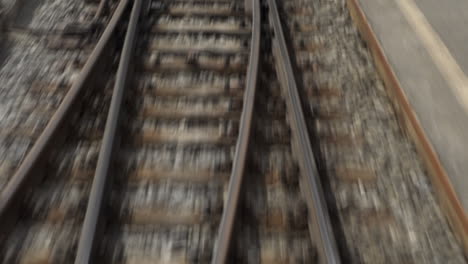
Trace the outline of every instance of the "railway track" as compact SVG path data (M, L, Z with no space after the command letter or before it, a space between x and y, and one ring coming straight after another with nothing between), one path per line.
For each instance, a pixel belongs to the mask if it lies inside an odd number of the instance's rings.
M157 258L183 263L196 262L226 263L231 251L232 232L237 220L238 201L243 193L242 182L249 145L257 82L260 38L260 2L222 2L214 3L199 2L134 1L117 74L113 83L114 88L103 136L98 132L101 122L107 103L83 111L93 114L91 125L82 120L86 115L82 114L76 122L92 129L91 138L80 134L69 137L65 146L51 148L45 178L29 197L16 205L19 194L17 186L22 187L31 172L12 178L22 180L6 189L10 194L1 212L12 218L12 210L21 210L19 225L4 237L15 247L3 249L6 260L24 263L41 261L86 263L93 262L124 263L145 263ZM266 155L287 159L291 155L290 150L285 153L272 151ZM95 95L95 102L105 100L107 92L101 91L101 95ZM308 231L300 235L302 239L310 242ZM300 213L314 204L305 203ZM37 166L38 161L32 160L30 167ZM39 244L46 237L51 243ZM283 238L288 236L286 232L278 235ZM298 195L299 189L295 189L292 195ZM285 215L272 215L283 219ZM87 202L86 212L82 208ZM274 137L270 140L282 140Z
M209 262L215 247L215 239L222 213L226 186L239 185L244 161L253 103L259 43L258 21L258 17L249 13L242 2L221 3L191 2L149 2L149 14L142 16L140 2L136 0L132 13L119 68L110 115L107 122L104 142L101 151L76 263L87 263L91 260L113 263L149 263L156 258L177 263ZM97 224L104 221L103 234L96 234ZM116 174L109 172L113 164L118 164L119 168ZM115 137L122 138L116 152ZM134 44L141 53L133 55ZM134 71L129 73L129 65L135 65ZM127 104L122 105L125 94ZM109 213L101 214L101 209Z
M0 258L2 263L76 263L258 263L340 263L344 252L339 252L327 205L319 174L329 168L315 162L323 155L317 144L344 145L362 136L355 133L344 134L334 122L341 116L339 101L340 91L331 85L307 87L309 71L315 72L322 66L310 57L321 45L309 40L311 33L330 22L311 20L312 8L303 8L304 0L292 0L279 4L274 0L259 1L191 0L121 0L118 5L109 7L113 14L97 43L85 60L80 61L80 73L66 89L66 94L52 109L57 108L42 133L26 125L24 134L34 133L34 144L0 193ZM337 166L332 169L349 181L373 180L372 172L362 167ZM82 41L73 40L82 27L69 29L72 37L57 46L71 48L84 47ZM102 0L93 19L104 14L109 1ZM52 93L64 84L39 85L40 89ZM311 111L314 125L309 125Z

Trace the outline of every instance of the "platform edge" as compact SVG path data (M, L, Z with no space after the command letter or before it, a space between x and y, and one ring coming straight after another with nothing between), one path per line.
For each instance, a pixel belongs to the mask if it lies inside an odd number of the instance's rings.
M423 161L425 168L429 173L431 183L437 196L439 203L451 226L457 239L461 242L465 255L468 256L468 216L464 210L451 182L436 153L408 100L393 69L385 55L384 51L360 5L359 0L346 0L349 12L362 37L367 44L371 52L379 74L383 81L396 111L397 116L400 123L415 144L418 152Z

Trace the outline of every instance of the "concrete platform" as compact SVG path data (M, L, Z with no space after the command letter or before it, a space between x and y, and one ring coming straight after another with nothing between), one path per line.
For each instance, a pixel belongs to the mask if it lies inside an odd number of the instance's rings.
M466 213L468 209L468 48L468 0L396 0L392 1L384 0L358 0L389 61L409 101L451 181L457 195Z

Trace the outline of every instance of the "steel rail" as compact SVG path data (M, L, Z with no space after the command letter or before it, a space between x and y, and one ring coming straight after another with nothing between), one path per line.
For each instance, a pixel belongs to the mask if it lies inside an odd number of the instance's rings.
M99 66L103 56L117 27L117 26L123 15L129 0L121 0L110 21L81 71L79 76L65 96L63 100L43 131L34 144L19 167L0 194L0 217L2 225L10 219L11 212L14 202L22 196L22 191L27 186L29 181L38 177L38 170L44 160L44 155L54 144L60 132L83 92L95 76L92 75Z
M109 112L106 123L103 139L99 153L98 160L90 195L88 202L85 218L78 246L77 255L74 264L86 264L90 263L96 238L96 229L99 222L101 209L104 198L104 192L108 176L113 153L115 149L116 136L121 112L124 93L129 73L130 63L134 48L139 17L141 12L142 0L135 0L133 6L121 56L118 68Z
M224 205L223 213L215 246L211 263L216 264L226 263L229 254L231 238L242 184L251 128L257 80L259 64L260 48L261 20L261 13L259 0L252 0L252 9L245 7L248 10L252 10L252 31L250 53L246 84L244 95L244 100L243 109L241 117L239 134L233 163L233 167L230 178L227 200Z
M286 99L286 103L289 110L290 120L295 149L300 153L296 157L299 162L299 166L305 182L303 190L306 194L306 199L311 218L311 238L318 239L314 241L318 249L320 263L325 263L336 264L341 263L339 252L335 240L327 207L313 153L307 127L304 116L302 106L292 65L289 52L287 47L277 6L276 0L268 0L270 24L274 29L273 49L280 82L285 90Z

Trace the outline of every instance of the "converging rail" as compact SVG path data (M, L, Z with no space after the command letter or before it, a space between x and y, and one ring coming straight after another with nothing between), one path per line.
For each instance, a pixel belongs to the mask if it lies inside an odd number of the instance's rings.
M138 22L141 12L142 0L136 0L133 4L132 10L123 48L116 77L112 99L108 117L106 123L103 140L100 151L88 205L79 243L77 253L75 264L84 263L89 263L92 256L96 234L96 230L100 214L104 195L104 191L114 148L116 134L121 108L125 86L127 81L132 53L134 49L135 37L137 30Z
M44 164L44 155L59 142L60 136L63 132L63 129L66 125L67 119L77 106L80 98L87 86L90 86L95 80L99 78L96 73L100 63L103 63L103 58L116 29L122 18L129 0L122 0L115 11L105 30L102 35L85 64L79 76L70 88L62 102L52 117L44 130L38 138L11 179L0 194L0 219L6 223L11 221L16 215L15 201L19 199L27 187L33 186L33 184L39 180ZM8 229L8 225L2 224L2 232Z
M64 149L67 135L72 133L76 137L87 137L91 139L96 136L82 134L81 131L71 131L74 126L73 121L81 115L82 107L92 103L84 100L92 91L99 90L99 86L103 81L102 75L108 71L108 67L104 67L115 54L109 54L114 51L114 40L119 24L122 22L129 0L121 0L101 36L88 57L76 78L67 90L66 84L57 84L57 87L39 87L47 91L55 91L63 88L67 93L41 133L35 140L33 145L21 163L0 194L0 217L1 221L0 238L1 243L0 258L5 262L17 261L30 263L36 261L52 261L52 251L42 250L37 250L31 247L23 236L35 233L24 230L34 230L40 234L42 227L50 226L53 233L57 228L52 225L66 220L69 213L79 219L78 212L68 212L59 206L47 212L41 208L47 199L55 200L54 196L61 191L62 186L58 184L51 190L47 190L51 185L43 184L44 188L39 188L49 173L53 156L60 148ZM59 164L56 168L56 174L74 174L73 170L64 172ZM48 198L36 198L35 190ZM59 163L64 164L69 161L64 156ZM45 246L58 242L48 243L40 241ZM26 206L25 201L29 199L33 201ZM26 219L21 224L16 222L20 219ZM102 101L96 105L104 105ZM74 188L80 188L78 183ZM12 242L15 238L19 241ZM31 239L37 239L40 235Z
M244 104L242 113L239 138L237 143L235 157L233 164L233 168L229 184L229 190L224 208L216 245L215 244L212 262L213 264L220 263L226 263L230 246L231 237L240 196L250 134L251 132L251 125L255 99L260 51L260 41L261 13L259 0L245 1L252 5L253 19L252 41L249 62L249 67L247 75L246 90L244 98Z

